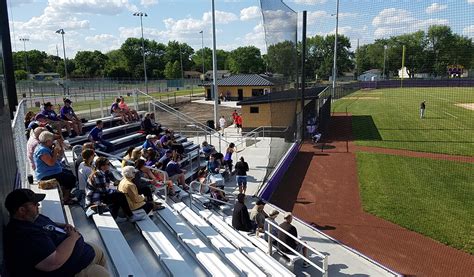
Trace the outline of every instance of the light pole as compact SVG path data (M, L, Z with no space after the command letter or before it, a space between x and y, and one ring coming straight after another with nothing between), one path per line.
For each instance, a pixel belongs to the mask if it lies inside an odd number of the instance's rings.
M386 57L387 45L384 45L384 52L383 67L383 78L385 81L386 77Z
M25 69L28 74L28 62L26 48L26 42L30 40L27 38L20 38L19 40L23 42L24 46L25 58Z
M68 93L67 81L68 77L67 70L67 63L66 56L65 45L64 36L65 32L64 29L61 28L56 31L56 33L61 34L62 38L63 49L64 65L65 74L64 91L64 95L67 95Z
M334 48L333 70L333 74L332 75L333 79L332 86L332 97L334 101L336 85L337 63L337 51L338 33L338 29L339 9L339 0L337 0L336 19L335 37Z
M216 46L216 37L215 16L215 7L214 0L212 0L212 24L213 46L212 52L213 58L213 81L214 103L214 122L216 127L218 123L218 100L219 102L218 96L217 75L217 67ZM221 150L219 146L219 151Z
M204 56L204 51L203 34L203 30L200 31L201 37L202 46L201 44L202 64L202 73L204 78L202 79L205 79L205 71L204 73L205 69Z
M65 80L67 80L68 79L67 68L66 54L65 47L64 35L65 33L64 29L58 29L56 32L56 33L61 34L62 38L63 50L64 64L65 76Z
M144 72L145 90L148 95L148 84L146 68L145 50L144 43L143 24L142 20L143 16L147 17L147 14L143 12L137 12L133 13L133 16L138 16L140 17L141 35L142 48L143 62Z
M180 58L181 74L181 79L183 82L184 76L183 65L182 54L182 50L181 43L178 42L180 54Z

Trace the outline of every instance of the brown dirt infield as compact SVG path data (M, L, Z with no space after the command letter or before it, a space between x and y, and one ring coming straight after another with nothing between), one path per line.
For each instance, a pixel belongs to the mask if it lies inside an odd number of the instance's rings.
M272 196L271 202L288 211L292 211L296 216L338 240L397 272L407 276L474 276L474 256L447 246L417 233L403 228L397 225L363 211L360 197L355 152L364 150L393 152L386 154L413 155L429 155L433 158L433 154L391 149L365 149L354 145L353 141L351 116L339 115L333 117L329 128L329 132L323 142L324 150L309 143L303 144L296 158L285 175L278 189ZM441 159L448 157L436 156ZM458 162L460 157L455 157Z
M459 103L454 105L456 105L456 106L464 108L470 110L474 110L474 103Z

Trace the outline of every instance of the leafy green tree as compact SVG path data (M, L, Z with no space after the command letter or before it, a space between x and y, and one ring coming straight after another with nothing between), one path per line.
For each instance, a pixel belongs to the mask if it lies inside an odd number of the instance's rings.
M170 61L166 64L164 72L166 79L177 79L181 78L181 69L180 62L176 61L173 62L173 63Z
M78 76L89 77L99 77L104 76L104 70L108 57L99 51L95 50L96 51L81 51L77 52L74 60L76 65L75 72L74 70L74 75Z
M26 80L28 78L28 74L27 71L20 69L19 70L15 70L14 73L16 82L17 81L22 80Z
M246 46L244 47L240 47L230 52L229 57L229 68L232 73L242 73L246 74L253 73L263 73L265 69L263 60L260 51L257 47L253 46Z
M118 49L117 50L113 50L109 52L106 54L107 58L104 71L105 75L105 76L115 78L127 78L125 77L131 78L132 74L127 65L127 59L126 59L124 54L123 54L122 50Z
M206 47L202 49L200 49L194 53L191 57L191 59L194 65L193 64L193 69L202 72L203 61L203 57L204 59L204 63L205 71L213 69L212 68L212 51L210 48ZM204 57L203 56L204 53Z
M190 70L193 68L194 64L191 58L191 57L194 53L194 51L192 47L185 43L180 43L176 41L169 41L166 47L166 52L164 56L164 59L166 63L170 62L174 63L176 61L181 62L181 58L182 58L183 66L183 70Z
M296 48L293 42L289 41L285 41L268 47L267 55L265 55L265 59L268 66L269 71L273 73L279 73L284 75L288 77L295 76L296 68L296 59L297 61L296 52Z

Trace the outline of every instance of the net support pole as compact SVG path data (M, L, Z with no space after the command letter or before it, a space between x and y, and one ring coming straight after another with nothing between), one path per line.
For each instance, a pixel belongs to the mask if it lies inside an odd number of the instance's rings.
M405 61L406 47L407 46L403 45L402 50L402 64L400 80L401 80L401 88L403 88L404 71L405 67Z
M306 58L306 38L307 16L307 10L303 11L302 34L302 43L301 58L302 56L301 65L301 97L300 101L301 117L301 140L305 139L304 138L305 130L304 112L305 102L304 104L305 96L305 91L306 77L305 79L306 74L305 70Z
M217 67L216 46L216 42L215 11L215 7L214 0L212 0L212 25L213 47L212 52L213 58L213 82L214 104L214 122L215 126L213 127L217 127L218 119L218 100L219 94L218 96L217 75ZM220 141L220 137L219 135L219 139Z
M335 95L336 86L337 66L337 54L338 34L339 14L339 0L337 0L336 15L336 24L335 31L334 50L333 64L332 83L332 101L334 101Z

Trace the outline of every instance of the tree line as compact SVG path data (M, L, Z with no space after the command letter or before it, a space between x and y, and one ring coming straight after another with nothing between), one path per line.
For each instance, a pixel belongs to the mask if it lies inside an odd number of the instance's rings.
M402 64L402 46L406 47L405 67L412 78L415 73L429 73L434 76L447 76L446 66L453 64L460 65L467 69L474 67L474 45L472 39L455 34L448 26L431 26L427 32L421 31L391 37L387 39L377 39L373 43L364 45L353 51L349 38L343 35L338 35L337 63L337 75L340 76L345 72L361 73L370 69L383 69L385 65L387 75L396 75ZM128 38L118 49L103 53L99 51L79 51L74 58L67 60L67 71L71 78L123 78L142 79L144 75L142 45L140 38ZM297 65L301 65L301 44L285 41L268 47L267 54L263 55L256 46L243 46L231 51L217 50L217 66L219 70L228 70L233 73L263 73L267 72L278 73L284 76L295 76ZM212 69L212 50L208 47L195 51L189 44L171 41L166 44L145 38L144 43L148 79L181 79L181 63L183 71L195 70L201 72L204 64L205 71ZM311 80L317 79L327 80L332 74L335 35L317 36L307 38L306 69L307 78ZM27 73L52 72L64 74L63 58L37 50L19 51L12 54L17 78L26 79ZM26 72L26 62L29 67Z

